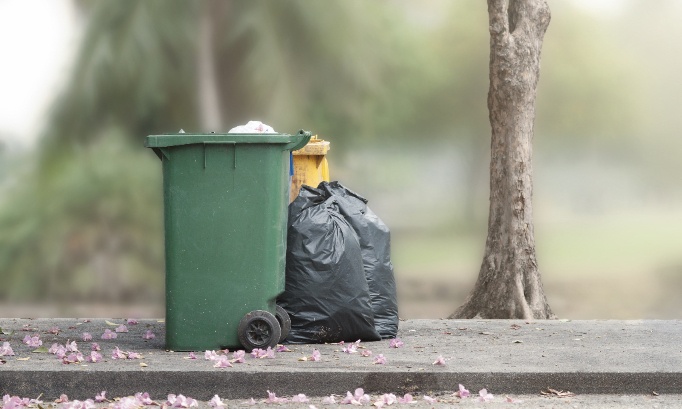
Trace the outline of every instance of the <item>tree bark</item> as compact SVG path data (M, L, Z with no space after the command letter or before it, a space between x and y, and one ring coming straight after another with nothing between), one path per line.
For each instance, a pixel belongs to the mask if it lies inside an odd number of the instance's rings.
M532 213L532 143L535 113L536 90L539 77L541 49L544 35L550 21L550 10L545 0L488 0L490 40L490 85L488 97L489 117L492 129L490 175L490 201L488 231L484 255L477 282L464 304L453 313L449 318L542 319L554 317L545 297L536 258Z
M201 7L200 12L198 46L197 70L199 122L203 132L213 131L218 132L222 131L222 121L219 91L219 83L216 68L215 48L214 37L215 1L205 1L200 3Z

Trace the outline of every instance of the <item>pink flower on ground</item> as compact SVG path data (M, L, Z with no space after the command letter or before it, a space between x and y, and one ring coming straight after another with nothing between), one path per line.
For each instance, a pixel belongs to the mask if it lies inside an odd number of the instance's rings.
M456 393L455 391L455 396L457 396L461 398L465 398L470 396L470 392L461 384L459 384L459 389Z
M59 327L55 326L52 326L47 332L51 334L58 335L60 331L61 331Z
M15 355L9 343L10 342L3 342L2 347L0 347L0 356L13 356Z
M341 404L345 404L362 405L369 402L371 399L370 395L365 394L363 388L357 388L353 394L347 391L347 395L341 402Z
M208 403L210 407L217 408L224 407L225 405L219 396L216 394Z
M399 338L395 338L395 339L390 340L389 345L390 348L399 348L403 346L405 346L404 345L403 341Z
M483 389L479 391L479 399L477 399L481 402L488 402L493 400L494 398L494 396L492 394L488 393L486 389Z
M95 402L105 402L107 399L107 391L103 391L98 394L100 395L95 395Z
M83 362L84 358L81 352L74 352L63 358L63 364L78 363Z
M65 345L65 349L70 352L78 352L78 347L76 342L74 341L70 341L72 342L67 342Z
M187 358L190 359L194 360L198 358L197 357L195 353L193 352L189 352L189 354Z
M393 394L385 394L381 396L380 396L378 400L372 404L376 407L380 408L384 406L389 406L397 402L397 397Z
M60 344L55 343L52 346L48 351L50 353L55 354L58 359L62 359L66 356L67 350L65 346Z
M277 345L276 353L277 352L293 352L287 346L283 345Z
M83 401L75 400L71 402L62 403L59 407L61 409L92 409L96 408L96 406L92 400L88 399L89 400Z
M406 394L405 394L403 398L398 398L398 402L401 403L406 404L404 403L410 404L408 403L413 403L415 402L412 395L408 393Z
M154 405L155 403L150 397L149 393L147 392L143 392L145 393L137 393L134 395L137 402L141 405L147 406L150 405Z
M268 403L275 403L279 404L280 403L284 403L288 401L289 400L285 398L281 398L277 397L275 393L268 390L267 389L268 397L265 402Z
M437 401L438 400L427 395L424 395L422 399L429 403L436 403Z
M326 405L330 405L335 404L337 403L335 399L334 395L331 395L322 399L322 404Z
M126 351L127 357L127 359L142 359L142 355L138 353L129 351Z
M383 354L379 354L375 359L374 364L386 364L387 361L385 356Z
M148 340L153 339L155 338L155 334L150 330L147 330L145 334L141 337L144 339Z
M39 335L32 336L28 335L26 335L23 340L24 343L31 347L35 347L36 348L42 345L42 341L40 340Z
M245 361L245 351L243 350L240 350L233 352L232 361L234 363L244 363Z
M115 331L115 332L120 333L125 333L129 332L127 326L123 324L122 324L116 328Z
M69 402L68 396L65 394L61 394L59 398L54 401L54 403L64 403Z
M227 356L223 355L221 355L216 359L216 363L214 365L215 368L225 368L234 366L230 363L230 362Z
M101 349L98 343L92 343L91 346L91 350L94 351L100 351Z
M95 363L100 362L103 358L103 356L99 353L95 351L91 351L89 358L88 356L88 361Z
M298 403L302 403L309 402L309 400L306 396L305 394L297 394L291 398L291 402Z
M101 339L115 339L117 338L117 334L109 329L105 329L104 333L102 334Z
M90 333L84 332L82 335L82 340L85 342L91 341L92 339L92 335Z
M181 394L179 395L169 394L167 399L166 406L177 408L185 408L198 406L198 402L194 399L185 397Z
M275 358L275 350L268 346L267 350L260 349L256 348L257 349L252 350L251 355L255 358Z
M113 409L139 409L142 405L138 402L136 398L132 396L128 396L120 399L115 403L109 407Z
M434 361L432 365L445 365L445 360L443 356L439 356L436 361Z
M321 354L319 350L318 349L314 349L310 358L311 361L316 361L314 362L321 361Z
M138 324L138 320L133 318L128 318L127 320L127 324L130 325L136 325Z
M361 352L361 356L366 357L368 357L372 355L372 351L370 350L364 350Z
M118 347L114 347L116 348L112 351L112 359L126 359L126 354L121 351Z
M246 405L250 406L258 404L257 403L254 398L250 398L248 401L242 402L242 405Z
M218 355L219 356L215 351L211 350L212 351L206 350L204 354L205 361L206 360L210 360L212 361L218 359Z
M349 344L342 349L342 351L349 354L356 353L357 353L357 349L358 345L357 343L351 343L353 344Z

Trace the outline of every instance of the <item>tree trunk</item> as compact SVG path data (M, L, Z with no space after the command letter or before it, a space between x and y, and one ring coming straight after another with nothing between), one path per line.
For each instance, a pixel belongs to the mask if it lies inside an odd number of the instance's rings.
M490 201L488 231L484 256L476 285L464 303L449 318L494 318L542 319L554 317L545 297L536 260L532 215L532 142L535 112L536 91L539 75L540 54L544 35L550 20L550 10L545 0L488 0L490 40L490 85L488 97L489 116L492 130L490 174Z
M214 11L216 3L213 1L205 1L201 3L199 26L197 71L198 93L199 122L202 132L222 132L222 120L219 93L219 84L216 67L214 36L214 19L217 17Z

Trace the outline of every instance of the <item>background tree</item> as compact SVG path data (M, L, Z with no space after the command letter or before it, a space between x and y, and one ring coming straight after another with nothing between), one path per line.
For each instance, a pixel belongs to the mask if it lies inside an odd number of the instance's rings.
M490 203L487 238L483 261L475 287L465 303L450 318L552 318L553 314L546 300L536 259L532 212L532 144L535 114L535 103L540 67L540 56L544 35L550 21L550 10L545 0L488 0L490 40L490 85L488 97L488 106L492 130L490 176Z

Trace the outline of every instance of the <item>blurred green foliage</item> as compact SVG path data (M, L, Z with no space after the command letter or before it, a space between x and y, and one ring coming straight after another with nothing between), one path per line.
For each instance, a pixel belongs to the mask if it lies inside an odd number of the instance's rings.
M0 300L157 300L163 297L163 264L160 167L157 159L141 145L147 134L178 131L223 131L256 118L283 132L309 129L332 141L332 171L363 194L378 193L377 204L403 196L407 187L434 201L420 200L417 207L411 199L391 200L398 210L385 209L388 219L394 220L398 231L416 213L438 218L439 229L485 216L489 136L486 101L488 86L488 25L485 1L370 2L359 0L215 1L148 0L77 1L86 25L69 83L56 102L35 154L10 157L1 150L0 187ZM553 17L544 43L535 142L542 162L564 157L570 167L574 158L587 152L648 169L657 192L667 192L676 182L670 175L679 171L680 138L674 138L682 84L664 80L676 76L682 47L672 40L678 31L679 4L665 0L653 8L640 1L628 3L619 15L608 18L595 16L566 1L550 1ZM223 129L206 129L199 111L198 72L200 25L208 14L214 41L210 46L215 67ZM459 166L439 178L419 176L415 167L433 165L454 149L457 153L443 159ZM372 163L376 151L407 160ZM662 143L671 147L662 159L652 159ZM429 195L436 191L463 191L458 197ZM431 253L417 251L411 266ZM425 176L440 172L429 168Z

